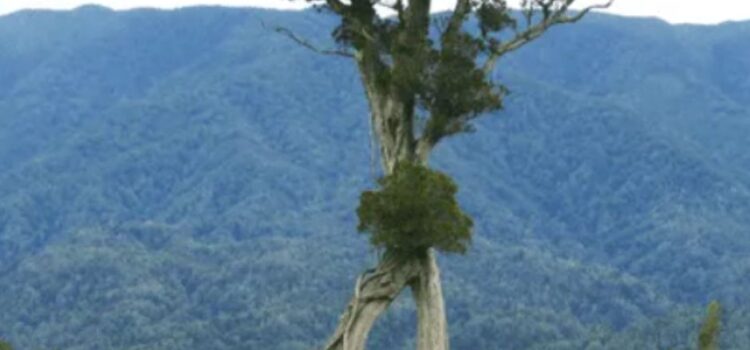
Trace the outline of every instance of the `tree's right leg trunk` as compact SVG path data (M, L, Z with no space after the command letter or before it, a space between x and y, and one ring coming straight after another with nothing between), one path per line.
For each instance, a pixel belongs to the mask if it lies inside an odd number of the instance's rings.
M444 299L442 294L440 274L433 249L429 249L424 256L419 258L420 268L419 277L412 282L411 286L416 304L418 321L417 350L449 350L449 337L447 331L447 322L444 303Z

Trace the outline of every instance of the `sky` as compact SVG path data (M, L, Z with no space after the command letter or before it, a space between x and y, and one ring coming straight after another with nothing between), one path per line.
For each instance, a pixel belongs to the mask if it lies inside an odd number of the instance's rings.
M658 17L672 23L713 24L731 20L750 20L750 0L615 0L614 4L607 12L629 16L639 16ZM194 5L220 5L238 7L246 6L272 8L289 9L299 8L305 5L305 0L152 0L0 0L0 15L6 14L23 9L71 9L86 4L97 4L120 10L142 7L167 8L175 8ZM433 0L435 10L443 10L451 8L453 0ZM583 5L597 1L595 0L576 0Z

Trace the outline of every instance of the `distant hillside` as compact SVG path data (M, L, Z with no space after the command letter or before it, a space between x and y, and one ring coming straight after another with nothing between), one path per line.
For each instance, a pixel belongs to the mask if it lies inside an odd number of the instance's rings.
M261 22L286 26L325 46L335 19L311 12L283 12L202 7L171 11L144 10L117 12L91 6L68 12L27 11L0 17L0 286L0 334L21 349L310 349L326 339L349 296L356 273L374 262L364 238L355 233L354 210L359 192L373 186L366 105L352 64L345 59L315 55L262 27ZM729 312L722 332L723 349L745 349L750 344L750 155L750 22L714 26L671 26L655 20L593 15L577 25L559 28L503 63L495 76L513 90L505 111L479 121L476 133L452 139L438 149L432 164L457 178L462 205L473 215L478 229L469 255L442 258L452 343L456 349L682 349L693 341L704 304L719 298ZM410 349L414 317L410 301L402 300L377 327L371 341L373 349Z

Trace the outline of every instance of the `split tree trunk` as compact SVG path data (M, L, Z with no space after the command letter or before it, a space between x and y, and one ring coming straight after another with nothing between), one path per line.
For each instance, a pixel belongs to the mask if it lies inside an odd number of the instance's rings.
M437 263L434 250L430 248L418 256L403 258L386 252L386 256L375 269L365 272L358 278L353 296L346 310L340 318L338 327L324 349L329 350L365 350L367 338L376 320L406 287L411 287L417 310L417 350L449 350L449 345L445 309L441 286L440 273ZM398 102L388 101L384 103L389 112L387 116L373 115L374 130L379 137L384 171L387 175L393 171L397 162L402 161L416 162L426 164L429 148L416 144L402 133L402 129L411 134L411 126L391 122L392 120L408 120L394 110L394 106L398 106ZM371 95L370 102L381 99ZM372 106L374 111L378 111L382 106Z
M449 337L447 331L447 322L441 284L440 273L433 249L429 249L425 256L420 259L420 275L411 285L416 304L418 320L417 350L449 350Z
M417 350L449 350L444 301L441 288L440 274L433 249L428 249L421 254L406 258L387 252L376 268L360 275L355 285L354 295L340 318L338 327L324 349L329 350L365 350L368 336L376 320L405 288L411 286L417 309ZM386 88L380 82L386 68L374 48L366 47L357 51L356 58L360 74L370 107L372 127L380 147L380 154L384 173L389 176L399 162L419 163L426 166L431 148L430 144L417 142L414 135L414 95L400 93L399 89L393 86ZM424 32L418 38L425 37L430 14L423 8L424 13L420 22ZM427 10L430 2L425 2ZM411 10L419 12L419 8Z
M436 262L434 251L430 249L421 256L405 258L389 257L384 259L377 268L366 272L359 277L355 286L355 292L346 310L340 318L338 327L326 346L326 350L365 350L367 338L375 322L391 303L407 286L412 288L417 310L418 325L417 330L417 350L448 350L449 346L444 301L442 294L439 268Z

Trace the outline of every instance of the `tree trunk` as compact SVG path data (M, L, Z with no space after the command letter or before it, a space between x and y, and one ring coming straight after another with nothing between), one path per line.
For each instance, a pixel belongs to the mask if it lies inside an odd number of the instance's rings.
M375 269L365 272L358 278L355 286L354 295L340 319L338 327L323 349L330 350L365 350L368 336L376 320L405 288L412 287L418 314L417 339L417 350L449 350L447 324L439 270L433 249L429 249L422 254L406 258L386 252L385 256ZM393 172L397 163L402 161L415 162L426 165L431 148L430 144L419 144L414 137L414 116L413 103L402 100L399 94L393 89L385 89L377 83L377 76L382 73L382 66L377 56L372 56L372 52L365 50L358 53L357 60L362 80L370 107L372 127L380 146L380 152L383 169L387 176Z
M441 287L440 275L434 252L431 248L421 256L402 258L391 256L384 259L376 269L365 272L357 280L354 294L339 322L337 329L324 348L326 350L365 350L367 338L376 320L399 294L409 285L412 289L417 307L418 323L417 350L448 350L449 346L444 304Z
M420 273L418 278L412 282L411 286L416 303L418 320L417 350L449 350L449 337L447 331L447 323L441 285L440 272L436 261L434 249L429 249L425 256L420 259Z
M354 294L346 310L339 320L339 324L334 334L329 340L324 349L329 350L365 350L366 340L375 321L387 308L406 286L419 276L422 268L419 260L412 258L405 259L386 253L386 257L380 263L376 269L365 272L357 279Z

